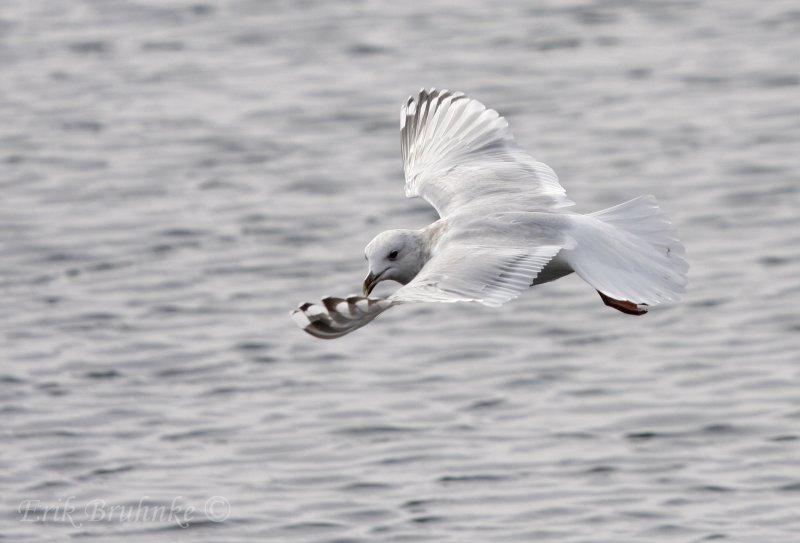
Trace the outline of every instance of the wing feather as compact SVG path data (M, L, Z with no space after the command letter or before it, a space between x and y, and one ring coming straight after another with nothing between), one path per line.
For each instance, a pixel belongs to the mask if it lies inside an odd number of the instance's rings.
M401 110L401 146L406 182L405 192L408 197L421 197L428 201L443 217L466 206L499 206L506 210L548 210L572 205L553 170L545 164L537 161L517 145L504 118L478 101L457 92L422 89L417 96L411 96Z
M563 247L556 244L530 248L473 246L459 243L451 243L427 263L415 278L388 299L394 302L476 302L489 306L499 306L517 297L532 284L535 278L544 267Z
M311 335L323 339L334 339L347 334L369 323L384 311L392 306L394 302L386 299L377 299L354 295L346 298L326 297L321 300L321 304L304 303L289 314L297 325Z

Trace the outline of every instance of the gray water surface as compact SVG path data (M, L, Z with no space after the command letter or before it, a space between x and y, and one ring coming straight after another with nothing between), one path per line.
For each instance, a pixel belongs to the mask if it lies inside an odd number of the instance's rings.
M800 147L800 12L795 1L753 1L269 2L257 0L6 0L0 4L0 433L0 540L368 542L689 542L713 540L760 543L800 541ZM691 284L684 301L635 318L607 309L590 287L574 276L536 288L499 310L463 304L396 308L353 335L328 343L306 336L286 316L299 302L355 292L366 273L362 247L381 229L423 226L437 218L425 201L404 199L398 125L400 103L423 85L465 91L506 115L520 144L554 168L580 212L594 211L646 193L654 194L676 223L687 247ZM120 518L119 510L171 510L167 519ZM179 524L174 507L195 509ZM207 509L214 496L228 509Z

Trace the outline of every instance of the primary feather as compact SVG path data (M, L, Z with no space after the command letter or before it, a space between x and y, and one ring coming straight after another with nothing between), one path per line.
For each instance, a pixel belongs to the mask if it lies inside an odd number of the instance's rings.
M463 93L432 89L411 97L401 109L401 148L406 182L405 189L406 197L424 197L443 218L466 206L496 206L508 210L548 210L572 205L553 170L545 164L536 160L516 144L505 119L476 100L466 97Z

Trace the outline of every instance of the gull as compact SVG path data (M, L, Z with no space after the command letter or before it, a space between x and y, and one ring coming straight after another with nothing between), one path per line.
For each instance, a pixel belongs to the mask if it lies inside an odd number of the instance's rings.
M364 249L369 269L363 284L363 296L324 297L319 304L303 303L289 315L307 333L323 339L338 338L363 326L392 306L413 302L473 302L495 307L514 299L531 286L546 283L574 273L596 290L606 305L628 315L644 315L650 306L678 300L686 285L688 264L674 228L651 195L642 196L601 211L583 215L561 210L572 205L552 168L532 157L516 143L503 116L461 92L422 89L401 107L401 150L404 168L406 197L422 197L439 213L440 219L419 230L397 229L379 233ZM386 299L369 297L377 283L391 280L403 285Z

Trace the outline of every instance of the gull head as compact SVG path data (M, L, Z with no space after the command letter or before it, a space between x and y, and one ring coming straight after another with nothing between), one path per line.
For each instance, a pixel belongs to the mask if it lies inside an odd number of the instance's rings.
M405 285L417 275L427 261L425 247L424 238L420 231L412 230L388 230L377 235L365 248L365 256L369 265L369 272L363 283L363 291L365 295L369 295L377 284L385 280L393 280Z

